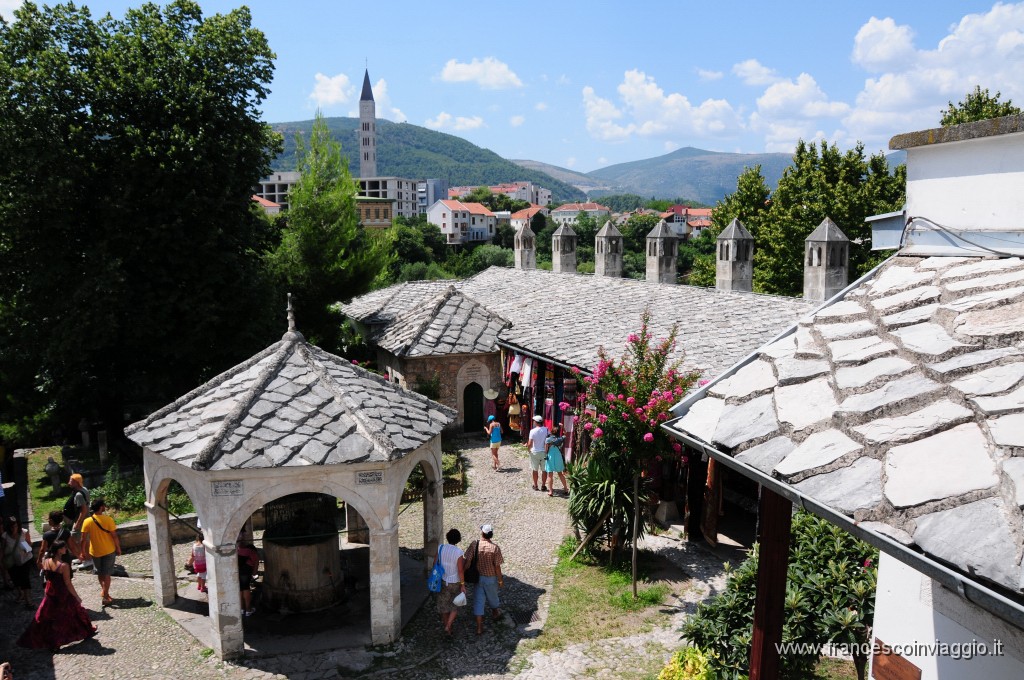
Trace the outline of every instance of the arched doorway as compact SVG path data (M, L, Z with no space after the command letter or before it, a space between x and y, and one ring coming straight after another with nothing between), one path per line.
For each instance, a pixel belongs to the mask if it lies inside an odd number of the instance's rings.
M464 418L464 432L469 432L482 430L484 418L483 403L483 389L481 385L475 382L471 382L465 388L463 392Z

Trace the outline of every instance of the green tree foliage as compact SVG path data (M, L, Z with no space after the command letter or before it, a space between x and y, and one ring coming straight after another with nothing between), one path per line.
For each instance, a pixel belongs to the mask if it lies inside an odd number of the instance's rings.
M435 265L435 272L441 271L441 264L445 262L449 254L449 249L445 242L445 238L438 227L427 222L425 216L421 215L413 219L407 219L400 216L396 217L390 230L393 257L388 268L388 274L384 283L391 283L404 280L416 280L424 278L448 278L441 276L427 275L428 265ZM404 275L399 272L413 264L424 264L422 271L424 275L405 279L413 272L420 272L420 269L409 269Z
M494 244L504 248L513 249L514 247L514 243L515 231L510 224L502 223L496 226L495 235L493 239Z
M862 143L844 153L835 145L822 143L820 153L816 143L808 144L800 140L791 165L785 170L774 193L769 198L766 184L757 167L749 169L740 176L736 191L718 204L712 213L713 226L700 237L697 249L707 252L696 259L690 282L699 285L714 285L714 239L733 218L739 218L755 239L754 288L756 292L801 296L803 285L803 254L805 238L827 217L833 219L850 240L850 279L856 278L881 261L885 253L871 253L867 217L900 209L905 200L905 166L898 166L893 172L881 152L866 158Z
M829 643L844 644L863 651L871 641L877 573L878 551L834 525L809 513L801 511L794 515L787 578L783 643L806 643L808 647ZM725 590L709 601L698 605L697 612L683 623L682 636L705 653L718 677L728 677L747 672L756 592L758 549L756 545L748 557L736 570L729 572ZM808 678L819 653L798 654L782 655L782 678ZM859 678L864 679L867 659L864 654L854 656Z
M639 333L629 335L624 355L618 360L610 359L602 347L599 351L599 363L584 380L588 385L587 393L595 410L580 416L580 426L591 438L591 448L579 452L569 469L573 492L569 504L569 517L574 526L585 534L598 527L597 537L606 539L613 548L626 543L631 543L642 535L642 526L638 526L638 535L633 534L633 519L638 508L633 499L634 480L651 461L679 455L682 447L670 440L659 424L668 419L669 409L698 379L698 373L682 372L670 356L674 350L677 329L674 325L667 338L656 340L651 336L649 309L642 313Z
M280 142L260 120L259 108L273 74L272 54L263 33L253 28L247 8L204 18L197 2L178 0L162 8L150 3L128 11L124 18L93 19L87 9L69 4L45 8L28 1L15 12L15 22L0 24L0 250L5 275L0 286L0 383L0 419L15 431L42 427L47 420L75 423L83 415L102 418L117 432L124 411L162 404L258 348L268 337L272 294L257 254L273 240L266 223L250 210L252 188L267 171Z
M1016 115L1022 113L1021 109L1013 105L1011 100L1000 101L1001 94L998 90L994 96L989 94L989 90L976 85L974 91L967 94L964 99L955 105L950 101L947 108L942 112L940 123L943 128L959 124L1011 115Z
M623 235L625 249L633 252L646 254L646 237L658 224L661 220L659 215L652 213L632 214L622 226L620 230Z
M538 264L542 257L550 262L552 254L552 237L558 226L554 219L548 218L542 212L537 212L531 220L530 226L535 235L535 242L538 260Z
M301 177L290 193L287 223L278 248L268 256L268 264L283 286L295 294L295 306L300 328L309 340L330 351L340 351L342 346L340 332L341 318L331 306L337 301L350 299L369 290L377 276L387 270L392 254L393 239L380 234L370 234L359 224L355 201L357 188L342 157L340 144L332 138L322 116L318 111L308 144L297 139Z

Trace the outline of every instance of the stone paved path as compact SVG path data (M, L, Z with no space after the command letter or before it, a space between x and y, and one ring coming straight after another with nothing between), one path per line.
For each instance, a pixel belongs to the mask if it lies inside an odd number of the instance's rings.
M666 656L679 646L677 626L696 602L722 587L721 561L702 548L661 537L650 537L646 546L669 557L696 580L686 592L668 626L640 635L571 646L560 652L517 654L520 642L540 634L549 602L555 550L567 531L566 500L531 490L525 448L502 447L502 471L492 471L482 438L468 447L470 489L466 495L445 500L445 528L456 527L464 534L463 549L476 535L480 524L491 523L506 560L503 605L520 620L533 618L534 622L520 626L508 615L498 624L488 621L484 636L476 636L470 610L456 620L454 641L444 640L432 601L427 603L405 628L402 639L388 648L363 651L340 650L309 654L294 654L220 662L153 603L152 582L145 578L115 578L111 592L120 601L117 607L100 609L97 580L87 573L76 576L75 583L100 632L96 639L66 647L57 654L19 649L12 643L31 617L31 612L15 609L12 602L3 599L0 620L0 660L11 660L17 680L38 680L54 678L223 678L243 680L335 678L357 675L380 678L530 678L629 677L638 653ZM410 549L422 548L422 516L419 506L411 506L400 518L401 546ZM149 551L138 551L119 560L132 574L150 571ZM176 564L183 562L189 544L175 546ZM36 578L36 602L41 598L41 587Z

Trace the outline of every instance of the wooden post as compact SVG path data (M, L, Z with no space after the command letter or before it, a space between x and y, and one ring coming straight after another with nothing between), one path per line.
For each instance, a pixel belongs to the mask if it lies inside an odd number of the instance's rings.
M779 677L780 667L779 646L782 640L788 560L791 532L792 502L763 486L760 490L759 509L759 522L761 530L749 680L775 680Z

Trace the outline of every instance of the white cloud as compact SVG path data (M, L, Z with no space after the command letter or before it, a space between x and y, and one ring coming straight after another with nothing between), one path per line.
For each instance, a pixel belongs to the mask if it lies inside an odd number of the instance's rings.
M355 88L344 73L333 76L327 76L318 72L315 76L315 85L309 97L319 109L335 105L347 103L355 93Z
M560 86L567 86L571 84L570 78L566 74L561 74L556 81L556 84Z
M750 59L736 64L732 67L733 74L740 78L745 84L754 86L767 85L777 82L780 78L774 70L762 65L757 59Z
M816 118L823 117L838 117L846 114L850 108L848 104L830 101L818 85L813 77L806 73L801 73L796 80L784 80L769 86L757 101L758 111L763 115L782 117Z
M632 136L655 138L676 138L680 136L694 136L702 138L715 138L736 134L742 126L742 122L727 100L708 99L698 105L693 105L685 95L678 93L665 93L653 78L638 69L625 72L623 81L617 88L621 103L621 108L610 100L599 97L590 86L583 88L583 100L586 117L586 127L593 137L607 141L621 141Z
M372 88L377 116L383 118L396 122L407 122L407 117L401 110L394 106L391 100L386 80L380 79ZM353 117L358 117L358 109L353 113Z
M914 54L913 31L908 25L898 26L892 18L879 19L872 17L859 30L855 36L852 57L853 62L872 72L878 72L902 66L912 59Z
M666 141L663 143L663 147L666 153L669 153L681 147L678 143L671 141Z
M538 111L544 111L548 109L548 104L544 102L538 102L534 105L534 109Z
M724 75L723 72L719 71L708 70L697 68L696 71L700 80L705 81L712 81L721 79Z
M427 119L424 124L427 128L438 130L444 130L463 131L477 129L484 126L484 122L482 118L478 116L471 117L453 116L445 112L440 112L436 118L432 119Z
M509 124L513 127L518 127L522 125L525 121L525 117L521 115L514 115L509 120Z
M577 163L577 159L574 157L568 157L565 161L565 167L570 169L574 167Z
M596 162L597 162L599 166L607 165L608 161L609 160L605 157L603 156L598 158Z
M23 4L23 0L0 0L0 17L2 17L8 22L12 22L14 11L17 9Z
M876 75L866 79L853 108L843 121L850 138L863 140L869 148L883 148L892 135L936 126L949 101L958 102L977 85L989 89L991 95L1000 90L1003 100L1012 99L1019 103L1024 97L1024 80L1019 76L1024 70L1024 3L1013 4L995 4L988 12L966 15L931 49L917 48L911 41L913 34L909 27L898 26L890 19L871 19L858 31L853 50L854 62ZM902 41L897 45L886 44L895 39Z
M474 82L484 89L505 89L522 87L523 84L517 75L506 64L490 56L482 60L475 57L470 63L461 63L454 59L449 60L445 65L440 76L441 80L445 82Z

